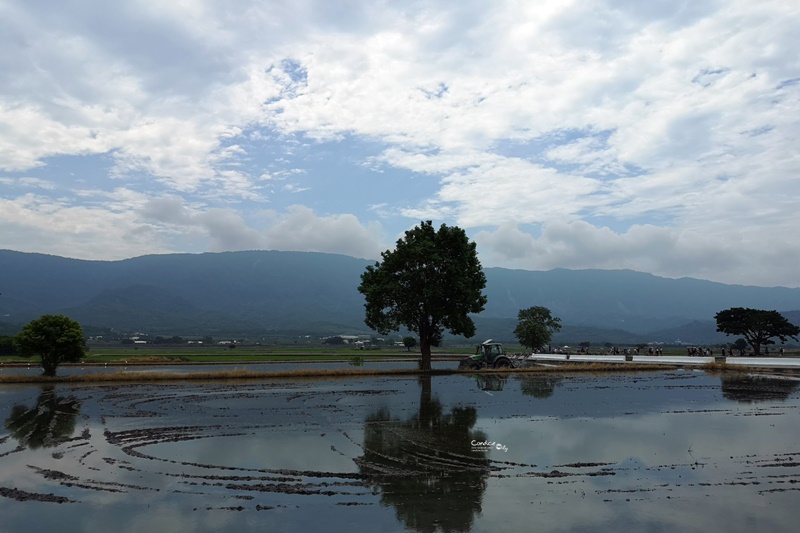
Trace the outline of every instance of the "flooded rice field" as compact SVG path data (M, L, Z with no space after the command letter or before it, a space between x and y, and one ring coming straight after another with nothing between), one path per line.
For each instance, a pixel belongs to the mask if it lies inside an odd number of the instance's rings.
M0 434L0 531L322 531L443 531L796 531L800 515L800 424L798 382L790 378L716 374L683 370L619 375L470 375L118 385L0 385L0 405L4 422Z
M126 373L146 373L150 372L171 373L218 372L233 371L278 372L312 368L316 370L328 370L362 368L371 370L413 369L418 368L417 359L402 359L394 361L390 360L366 361L357 365L347 361L315 362L263 362L249 363L245 362L231 363L196 364L186 363L175 364L161 363L156 365L115 363L111 365L92 365L70 364L61 365L58 369L59 376L72 376L90 373L95 374L128 372ZM0 365L0 375L26 375L37 376L42 374L41 366L34 362L24 365ZM432 362L432 369L453 369L457 367L459 358Z

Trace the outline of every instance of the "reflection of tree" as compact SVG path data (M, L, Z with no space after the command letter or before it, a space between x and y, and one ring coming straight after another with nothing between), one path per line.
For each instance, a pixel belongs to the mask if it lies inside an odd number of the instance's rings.
M81 406L80 402L72 397L61 397L56 395L53 387L45 387L39 396L35 406L14 405L9 416L4 422L4 426L21 445L25 445L32 449L55 446L72 436L75 430L76 418Z
M530 376L519 377L521 386L521 392L525 395L541 399L549 398L554 393L554 389L559 385L562 380L560 377Z
M429 533L439 530L446 532L470 530L474 516L480 512L489 469L489 462L485 451L473 451L472 441L482 442L487 440L486 434L471 430L477 420L477 413L474 407L453 407L449 413L444 413L440 401L431 398L430 376L421 377L421 399L418 413L407 420L393 418L388 408L380 408L365 419L364 455L356 460L360 469L382 493L381 502L395 507L397 516L408 529Z
M796 389L800 383L795 380L748 375L722 374L721 379L722 394L724 398L745 403L775 400L785 401Z

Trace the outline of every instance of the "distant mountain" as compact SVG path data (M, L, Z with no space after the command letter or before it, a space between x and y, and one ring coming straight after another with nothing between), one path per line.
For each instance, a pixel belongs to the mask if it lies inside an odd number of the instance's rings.
M0 249L0 321L5 332L45 313L66 313L86 326L107 327L122 331L139 331L157 335L192 335L233 336L283 334L330 335L340 333L368 333L363 321L363 297L357 292L360 276L369 261L331 254L270 251L153 255L118 261L86 261ZM680 340L698 343L726 339L715 332L713 317L718 310L738 306L780 310L796 324L800 316L800 289L735 286L687 278L675 280L632 271L571 270L529 271L487 268L487 309L476 317L479 338L490 337L511 342L518 310L535 305L547 306L565 324L555 341L576 343L581 341L625 343Z
M0 320L22 324L44 313L64 313L84 323L124 330L145 331L161 334L207 334L208 328L218 333L247 333L286 330L302 330L312 322L319 331L335 332L356 327L363 331L363 301L356 289L367 261L337 255L282 252L246 252L145 256L114 262L76 260L44 255L0 251Z
M566 324L621 329L636 333L646 333L679 326L694 320L712 320L717 311L735 306L782 310L800 310L800 289L770 288L730 285L688 278L670 279L628 270L584 270L574 271L562 269L540 272L494 268L487 270L489 300L483 317L515 317L517 310L533 305L542 305L548 308Z

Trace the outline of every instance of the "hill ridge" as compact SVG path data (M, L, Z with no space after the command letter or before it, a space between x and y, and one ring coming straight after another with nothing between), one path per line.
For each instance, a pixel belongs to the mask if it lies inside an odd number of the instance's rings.
M375 261L319 252L253 251L155 254L113 261L95 261L0 249L0 321L17 326L45 313L64 313L86 324L123 330L145 329L166 334L199 334L211 330L220 335L229 332L301 331L309 327L309 334L335 334L347 331L369 332L363 322L363 299L357 290L362 271ZM715 312L733 306L773 309L786 313L800 308L800 288L730 285L692 278L671 279L633 270L563 269L536 271L487 267L486 310L475 318L479 335L511 340L518 310L535 304L550 308L572 331L623 331L639 339L662 340L691 324L691 331L702 331L704 339L719 339L712 326Z

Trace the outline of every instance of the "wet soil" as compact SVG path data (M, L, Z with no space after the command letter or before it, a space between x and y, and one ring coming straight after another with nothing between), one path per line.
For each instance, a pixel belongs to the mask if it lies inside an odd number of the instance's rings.
M565 377L544 397L525 396L512 377L504 390L487 395L468 378L457 376L436 378L431 388L449 400L427 399L416 378L369 378L324 385L313 383L176 384L128 386L105 385L72 387L61 392L79 398L82 408L73 433L46 450L31 450L18 444L11 434L0 435L0 467L25 472L23 485L0 473L0 496L7 501L96 505L102 495L148 502L152 494L194 511L280 513L310 504L357 510L395 508L402 524L435 519L416 498L431 487L467 520L451 522L451 530L458 531L486 513L487 486L499 489L525 487L524 497L578 504L589 498L599 503L663 502L721 491L739 490L741 499L776 497L800 489L800 448L791 448L790 437L765 446L759 440L722 450L699 444L705 439L714 441L712 427L771 430L770 422L744 422L756 417L774 417L783 438L797 427L797 394L781 386L757 390L749 397L745 389L759 384L737 382L729 399L716 378L689 373L660 373L622 378ZM601 421L609 434L585 439L607 447L601 453L586 445L568 453L554 447L551 453L540 453L548 434L538 432L566 427L565 435ZM675 440L682 448L662 461L652 460L646 445L635 442L635 435ZM498 440L508 434L509 453L472 451L468 440ZM664 437L637 427L637 421L645 428L664 424ZM455 426L458 417L470 419L467 433ZM615 430L621 434L618 450L608 445ZM678 439L675 433L682 423L695 425ZM483 431L482 439L467 439L470 431ZM389 414L375 416L381 405ZM440 405L430 414L431 402Z

